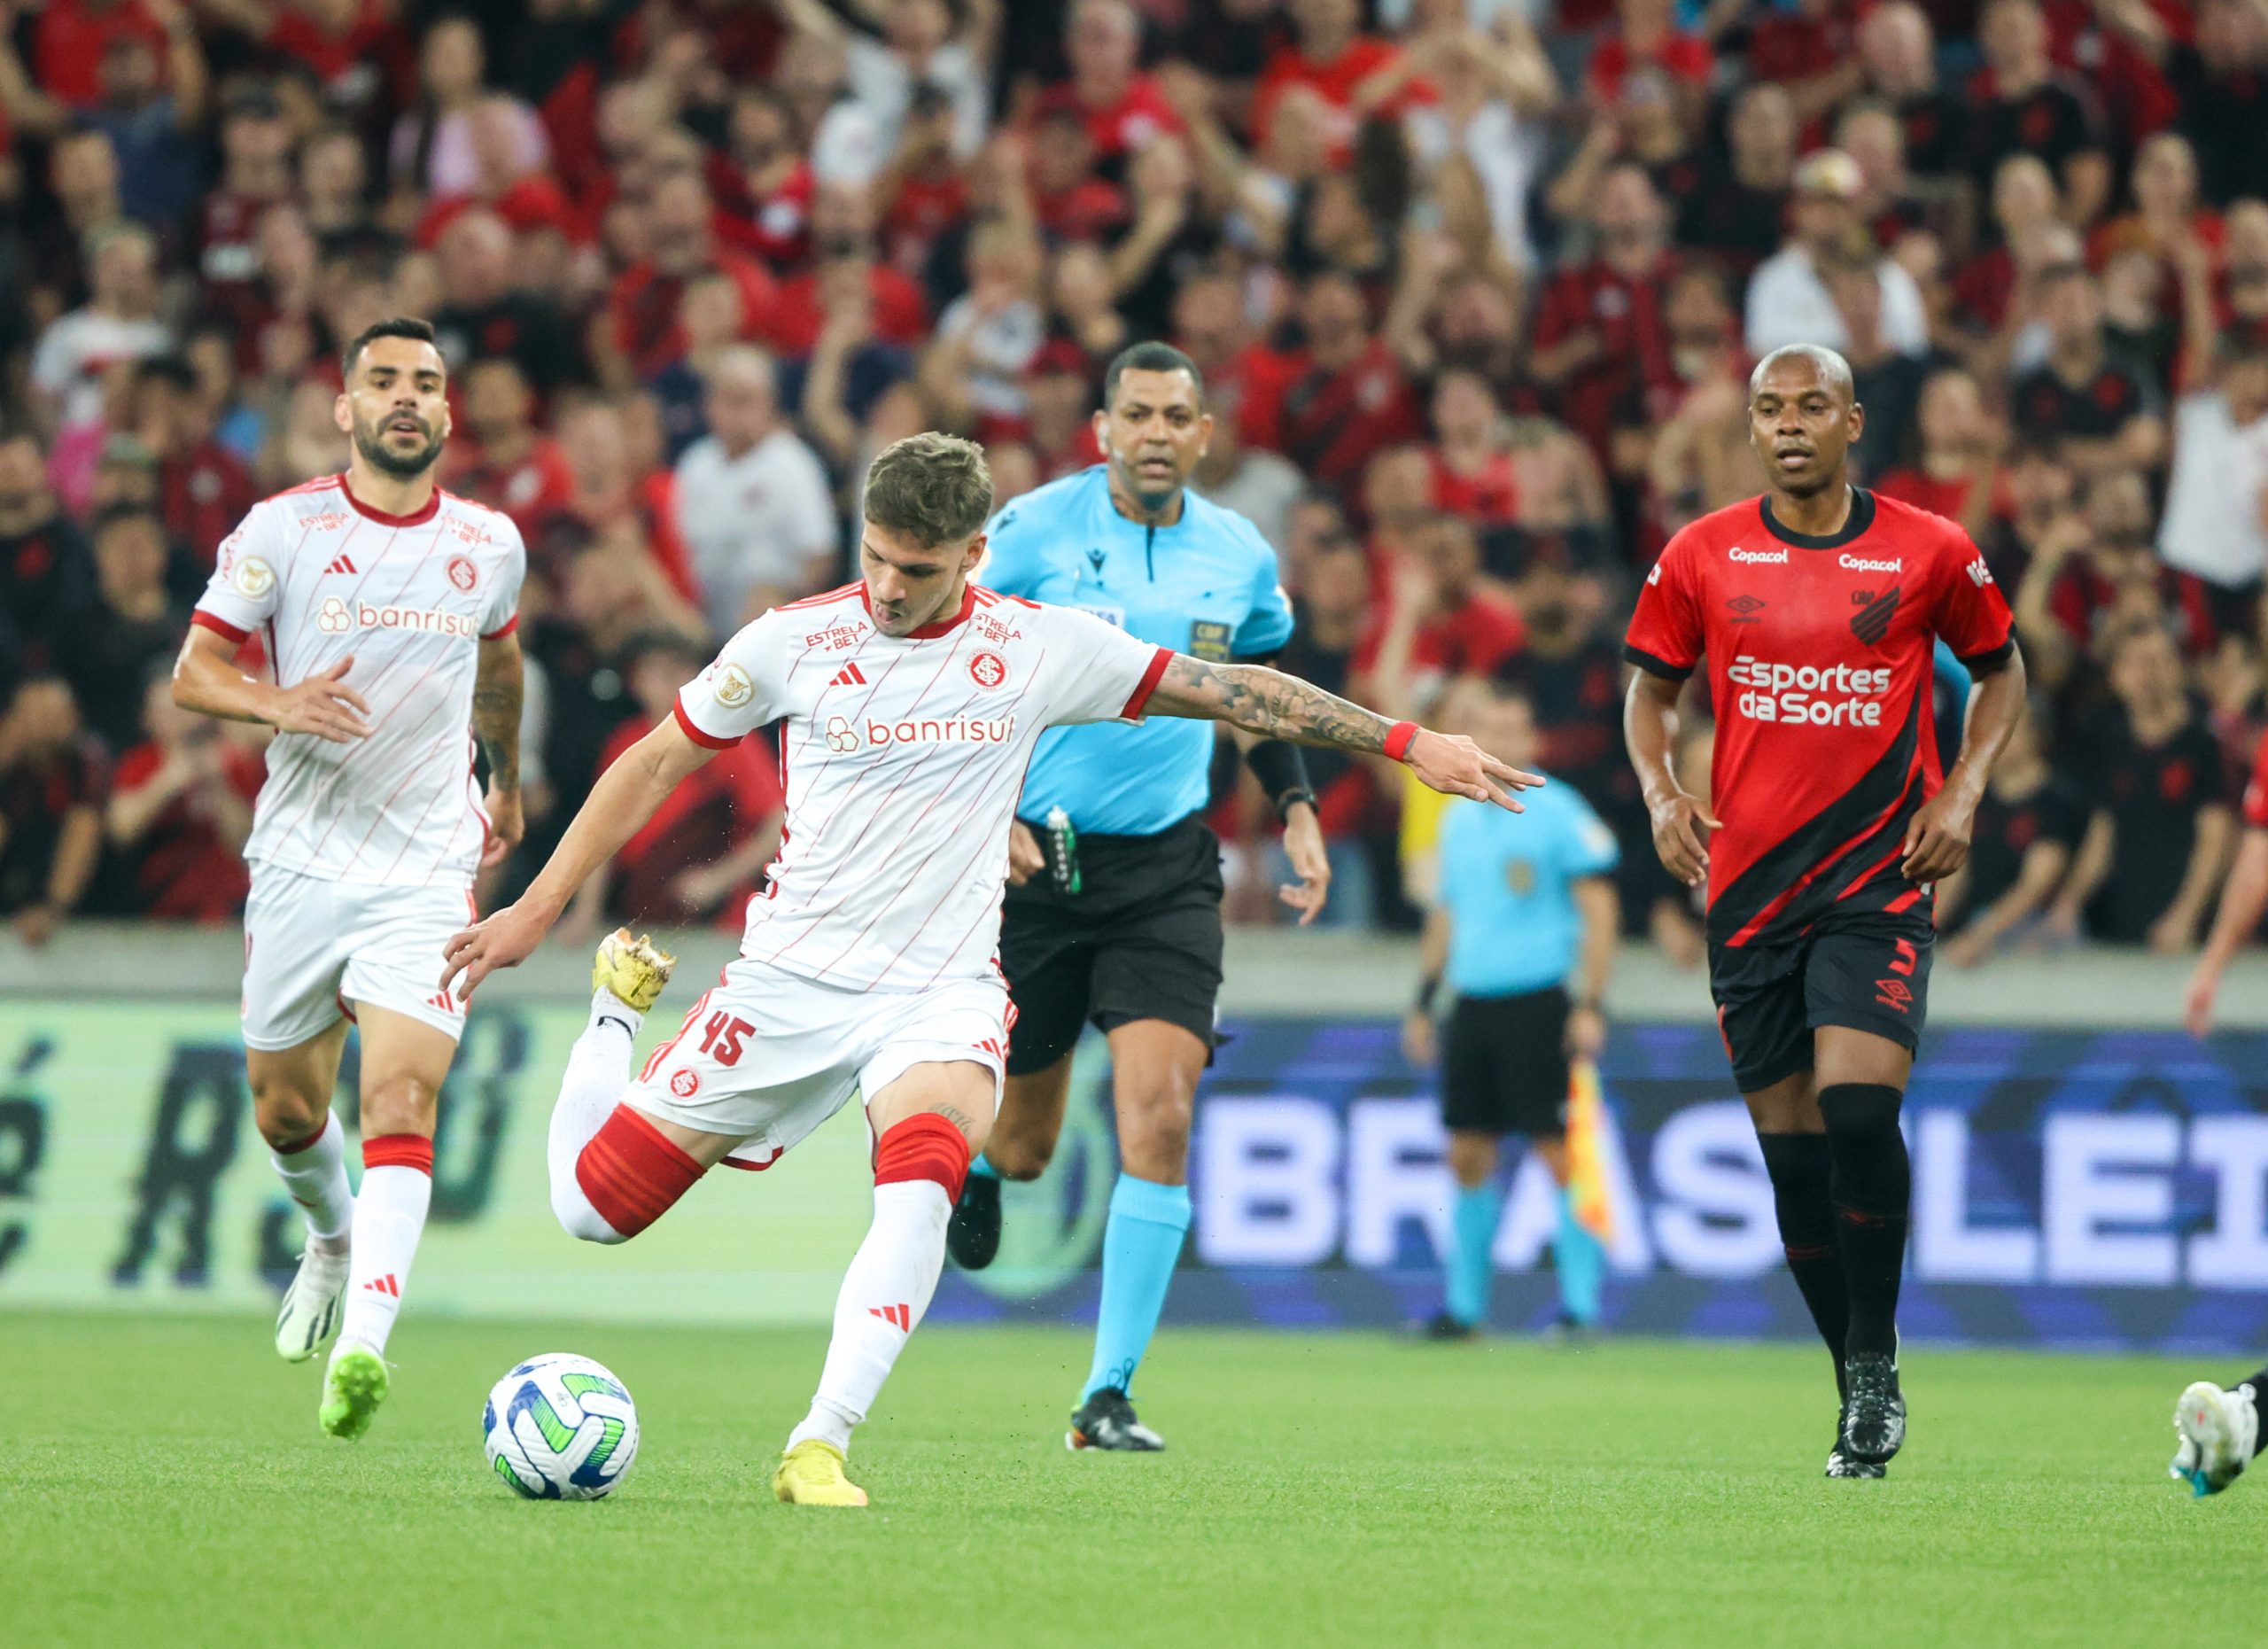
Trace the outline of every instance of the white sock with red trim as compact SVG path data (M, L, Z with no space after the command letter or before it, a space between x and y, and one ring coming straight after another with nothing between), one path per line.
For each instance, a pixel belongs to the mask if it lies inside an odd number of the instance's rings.
M398 1314L431 1202L432 1149L431 1140L415 1134L392 1134L366 1140L363 1146L364 1174L354 1208L349 1280L338 1343L356 1342L382 1354Z
M582 1194L576 1187L576 1164L584 1148L602 1129L629 1085L635 1037L643 1017L602 991L594 1000L589 1024L572 1046L548 1126L547 1158L555 1210L560 1210L563 1194L579 1207Z
M877 1145L874 1220L845 1276L837 1303L829 1348L811 1412L788 1438L788 1449L815 1438L847 1453L852 1428L865 1419L915 1326L920 1321L933 1295L943 1267L947 1222L967 1171L968 1149L958 1129L940 1116L924 1112L892 1126Z
M345 1167L345 1133L334 1113L313 1137L271 1150L271 1163L291 1200L303 1210L312 1245L333 1252L345 1252L354 1210L354 1201Z

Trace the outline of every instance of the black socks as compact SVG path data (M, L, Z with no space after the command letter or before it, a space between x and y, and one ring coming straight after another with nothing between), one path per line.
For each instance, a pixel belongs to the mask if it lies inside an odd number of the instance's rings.
M1823 1134L1759 1134L1759 1143L1774 1190L1777 1221L1791 1274L1834 1360L1839 1394L1843 1391L1845 1349L1849 1326L1850 1300L1830 1197L1830 1147Z
M1895 1353L1895 1314L1909 1218L1912 1181L1908 1153L1898 1123L1901 1090L1884 1085L1839 1084L1821 1088L1818 1097L1832 1163L1835 1223L1848 1295L1848 1328L1844 1344L1846 1354Z

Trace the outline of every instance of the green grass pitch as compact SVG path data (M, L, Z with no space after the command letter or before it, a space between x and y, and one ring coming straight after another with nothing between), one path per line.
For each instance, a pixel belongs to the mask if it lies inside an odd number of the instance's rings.
M823 1334L421 1320L413 1310L395 1337L393 1396L364 1443L347 1446L316 1432L318 1366L282 1365L256 1320L0 1314L0 1365L9 1396L0 1442L0 1641L13 1645L2230 1645L2262 1642L2268 1482L2196 1504L2164 1476L2172 1398L2188 1379L2243 1371L2152 1360L1909 1351L1912 1441L1886 1483L1829 1482L1819 1476L1832 1425L1824 1359L1815 1350L1612 1342L1573 1352L1509 1342L1444 1348L1376 1337L1169 1332L1155 1348L1138 1395L1173 1446L1162 1458L1069 1456L1060 1436L1088 1344L1076 1331L934 1328L917 1335L852 1458L875 1503L866 1513L796 1511L771 1500L768 1472L816 1377ZM516 1359L552 1349L594 1355L623 1376L641 1404L642 1454L617 1497L592 1505L517 1501L485 1470L477 1433L483 1393Z

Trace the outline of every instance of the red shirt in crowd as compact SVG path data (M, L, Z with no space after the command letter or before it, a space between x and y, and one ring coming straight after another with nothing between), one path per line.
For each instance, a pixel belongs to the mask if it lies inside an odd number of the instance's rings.
M1708 936L1732 946L1787 943L1832 912L1928 911L1929 892L1899 875L1907 824L1942 782L1932 710L1933 641L1941 636L1961 659L1979 666L2008 655L2013 619L1977 548L1953 523L1860 489L1844 530L1829 536L1795 535L1779 525L1766 499L1752 499L1705 516L1678 532L1643 584L1625 644L1627 660L1655 675L1682 681L1706 657L1717 734L1712 808L1723 826L1710 840Z
M139 0L127 0L106 10L96 11L79 0L47 0L34 26L33 60L38 88L50 97L79 108L89 108L101 102L100 65L113 41L138 38L146 43L162 68L167 58L167 37L164 27Z
M666 274L649 261L641 261L625 271L615 283L608 301L617 341L641 377L651 377L684 354L687 345L677 318L686 277ZM711 253L711 268L732 279L740 289L750 330L758 336L778 338L767 322L776 307L780 291L771 276L755 258L719 246Z
M928 337L927 301L919 284L896 268L879 263L873 265L869 277L874 328L877 339L911 349L919 347ZM781 351L790 355L806 355L815 346L826 320L816 273L805 273L781 284L769 314L762 317L762 330Z
M558 441L548 436L538 435L526 455L516 465L506 467L490 463L482 449L467 437L458 437L449 447L449 474L446 484L451 491L502 511L520 529L524 539L533 539L541 522L569 510L574 496L574 477Z
M320 79L330 101L356 109L406 104L415 84L416 46L382 0L364 0L358 12L342 33L331 34L322 28L315 19L293 5L277 8L266 41L270 49L304 65Z
M245 464L217 440L208 439L189 452L163 460L159 467L159 505L168 534L189 546L204 569L214 566L219 545L241 522L260 495Z
M176 796L146 832L134 876L141 912L154 918L216 924L229 921L242 906L250 889L249 871L237 850L227 846L211 823L193 809L187 796ZM153 782L165 762L164 751L151 742L128 750L114 770L113 789L117 795L131 795ZM255 800L266 774L258 754L226 741L221 745L224 776L229 788L249 806Z
M1633 392L1677 384L1667 331L1661 311L1662 295L1677 269L1676 261L1665 257L1650 276L1632 280L1597 258L1557 275L1546 288L1537 316L1532 347L1548 350L1585 329L1596 330L1604 346L1590 362L1573 374L1560 388L1561 416L1604 457L1618 404Z
M1360 35L1329 63L1317 64L1294 46L1282 47L1269 57L1256 86L1252 103L1252 131L1256 143L1265 144L1277 105L1285 92L1297 86L1311 89L1343 117L1333 136L1334 159L1344 160L1355 126L1349 112L1355 89L1369 77L1397 63L1402 49L1387 40ZM1433 102L1435 94L1423 81L1414 81L1378 113L1395 114L1410 105Z
M1451 468L1439 451L1433 455L1433 503L1436 509L1462 517L1483 527L1512 524L1518 514L1518 494L1512 456L1505 452L1492 453L1479 471L1465 474Z
M745 173L713 154L710 175L712 194L721 202L715 228L721 241L755 254L778 271L799 268L808 260L811 247L810 220L816 180L807 160L796 159L773 188L760 195L750 188Z
M645 921L687 925L710 920L708 914L685 906L675 897L674 885L685 873L715 864L784 810L784 797L769 741L761 733L724 750L679 783L651 817L616 854L611 907ZM642 716L633 716L613 734L598 764L602 773L651 729ZM745 897L731 899L714 920L737 927L744 914Z
M1132 78L1125 93L1113 104L1094 107L1082 102L1073 83L1067 82L1045 89L1035 101L1029 118L1033 126L1056 113L1076 114L1086 124L1098 159L1107 161L1138 152L1156 135L1180 132L1183 124L1153 74L1139 74Z
M1417 400L1393 351L1381 340L1374 338L1350 365L1334 371L1320 366L1304 353L1292 358L1278 407L1278 449L1310 476L1355 493L1371 459L1385 448L1415 439L1422 427Z
M1449 675L1492 675L1526 646L1525 628L1517 609L1507 602L1479 590L1471 593L1453 610L1419 625L1413 641L1410 664L1416 669ZM1374 668L1392 618L1390 598L1374 607L1354 656L1355 669L1364 673Z
M1627 77L1638 69L1651 67L1693 87L1706 88L1714 71L1714 56L1709 46L1698 38L1673 31L1651 48L1635 48L1618 34L1603 40L1593 54L1587 73L1593 96L1609 106L1619 100Z

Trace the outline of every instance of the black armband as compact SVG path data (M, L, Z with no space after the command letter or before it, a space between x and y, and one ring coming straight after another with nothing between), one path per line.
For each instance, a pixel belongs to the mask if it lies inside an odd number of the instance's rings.
M1280 820L1296 802L1304 801L1312 804L1315 798L1300 747L1278 739L1265 739L1253 745L1246 754L1246 763L1270 799Z

